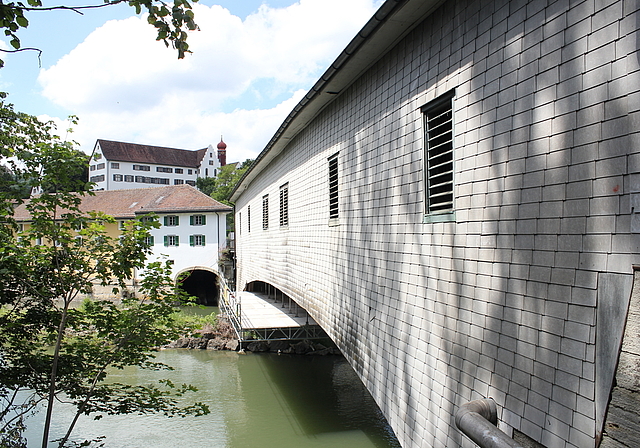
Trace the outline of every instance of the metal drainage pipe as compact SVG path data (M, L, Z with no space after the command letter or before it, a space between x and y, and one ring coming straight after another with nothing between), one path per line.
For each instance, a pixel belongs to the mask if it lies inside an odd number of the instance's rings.
M460 406L455 416L455 422L457 427L467 436L478 445L482 448L525 448L497 428L497 407L495 401L490 398L472 401Z

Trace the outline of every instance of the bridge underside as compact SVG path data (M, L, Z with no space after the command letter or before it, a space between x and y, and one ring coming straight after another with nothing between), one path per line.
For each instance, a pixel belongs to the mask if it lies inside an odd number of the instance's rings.
M220 302L222 310L228 315L241 342L276 340L300 340L326 338L326 334L316 322L309 316L307 312L285 295L275 289L276 293L243 291Z

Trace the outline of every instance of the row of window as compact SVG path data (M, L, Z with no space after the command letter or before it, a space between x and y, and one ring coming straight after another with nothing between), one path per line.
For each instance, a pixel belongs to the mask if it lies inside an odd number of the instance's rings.
M289 224L289 216L288 193L289 187L288 183L280 187L279 198L279 223L280 227L287 227ZM262 207L262 228L266 231L269 227L269 194L263 196ZM251 214L250 205L247 208L247 229L249 233L251 230ZM238 227L242 232L242 217L240 213Z
M207 219L206 215L199 214L189 215L189 226L202 226L206 225ZM165 215L163 218L163 223L165 227L176 227L180 225L180 215ZM140 221L146 222L154 220L155 218L148 216L143 216ZM119 221L119 227L121 231L125 228L127 221Z
M425 148L424 152L425 164L425 214L427 218L425 222L434 221L441 217L449 220L453 212L454 185L453 100L456 90L452 90L425 105L421 110L423 118L425 132L424 136ZM338 153L328 158L328 209L330 222L335 222L339 217L339 172ZM280 204L279 223L282 228L289 225L288 202L288 183L280 187ZM262 228L266 231L269 227L269 194L262 196ZM247 206L247 231L251 232L251 223L250 206ZM242 233L242 217L239 213L239 228Z
M202 246L206 246L206 236L202 234L189 235L189 244L193 247ZM178 235L164 235L164 247L178 247L180 244L180 240ZM148 242L149 245L153 245L154 243L153 237L149 237L150 239Z
M156 172L169 173L183 174L185 169L181 168L161 167L156 167ZM141 165L133 164L133 170L140 171L150 171L151 167L148 165ZM193 169L187 169L187 174L192 175L194 171ZM198 170L195 170L196 174L198 174ZM113 165L112 163L112 168L114 168Z
M166 185L170 185L170 179L166 178L162 178L142 176L138 176L117 174L113 174L113 181L118 182L127 182L144 183ZM185 183L195 187L196 182L192 180L174 179L173 185L181 185ZM91 178L91 182L99 182L104 181L104 174L99 176L95 176Z
M91 165L90 167L90 171L100 170L105 168L105 163L100 163L96 165Z
M206 235L201 234L189 235L189 243L191 247L206 246ZM178 247L180 244L180 240L178 235L164 235L164 247ZM155 244L155 240L154 236L149 236L145 238L145 244L149 246L153 246ZM80 236L75 236L75 244L79 246L83 246L83 238ZM36 238L35 245L43 245L43 238ZM57 241L53 245L58 246L60 245Z
M184 169L182 168L160 167L156 167L156 172L182 174L184 174ZM151 171L151 166L145 165L133 164L133 170L138 171ZM99 164L89 166L91 171L101 170L105 168L105 163L97 163ZM120 162L111 162L109 166L113 169L120 169ZM192 175L194 171L193 169L187 169L187 174ZM195 170L197 175L199 170Z
M198 215L189 215L189 224L192 226L202 226L206 225L206 215L196 214ZM163 217L164 221L164 226L180 226L180 216L176 215L167 215Z

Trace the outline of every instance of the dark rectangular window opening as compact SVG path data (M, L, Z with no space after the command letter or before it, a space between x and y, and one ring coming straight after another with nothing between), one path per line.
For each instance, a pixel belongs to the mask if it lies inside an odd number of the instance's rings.
M251 211L250 206L247 206L247 232L250 233L251 229Z
M269 225L269 200L268 195L264 195L266 196L263 196L263 200L262 205L263 203L262 213L263 219L262 226L264 230L267 230Z
M453 212L454 208L453 200L454 196L454 162L453 131L453 97L455 92L452 90L421 108L424 116L425 136L425 182L426 188L425 211L427 215Z
M281 227L288 226L289 222L288 211L288 183L280 187L280 208L279 223Z
M329 177L329 219L336 219L339 217L338 186L338 154L336 154L328 159Z
M144 165L140 165L134 164L133 166L133 170L140 171L150 171L150 166Z

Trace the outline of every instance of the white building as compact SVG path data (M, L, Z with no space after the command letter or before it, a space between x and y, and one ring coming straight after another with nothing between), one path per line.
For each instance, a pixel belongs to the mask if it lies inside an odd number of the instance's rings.
M89 167L90 171L89 180L95 184L94 190L117 190L155 187L163 185L179 185L186 184L195 186L197 177L215 177L221 167L226 165L226 144L221 140L216 149L211 145L206 148L198 150L187 150L120 142L98 139L95 146Z
M232 212L232 208L217 201L189 185L178 185L110 191L97 191L92 195L84 195L79 206L81 212L100 211L114 217L118 223L107 226L106 231L113 236L118 236L126 221L134 219L141 219L150 214L157 216L161 227L150 230L150 240L152 252L148 259L149 263L162 258L172 261L172 278L176 280L180 274L187 273L187 279L181 282L182 288L191 295L199 297L199 303L216 306L221 275L218 264L221 251L226 248L226 215ZM19 223L28 225L31 217L24 203L16 208L15 216ZM136 272L132 280L134 284L142 272Z

